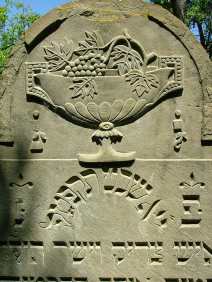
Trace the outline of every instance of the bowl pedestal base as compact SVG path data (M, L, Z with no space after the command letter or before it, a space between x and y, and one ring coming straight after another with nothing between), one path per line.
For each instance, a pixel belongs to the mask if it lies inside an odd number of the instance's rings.
M101 146L98 151L97 153L89 154L78 154L78 158L80 162L90 163L94 163L119 162L129 162L135 160L135 153L137 152L129 152L125 153L116 151L112 146L112 145L109 139L104 139L100 145L98 146Z

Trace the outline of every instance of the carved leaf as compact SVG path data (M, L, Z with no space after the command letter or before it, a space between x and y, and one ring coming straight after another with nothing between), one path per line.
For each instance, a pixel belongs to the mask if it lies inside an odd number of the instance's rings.
M119 100L115 100L112 105L110 120L112 123L114 120L119 114L122 110L124 102L122 101L124 100L117 99Z
M82 102L78 102L75 104L75 108L80 118L83 117L81 118L87 119L87 121L91 123L92 122L96 122L96 120L94 118L89 112L86 105L85 106Z
M101 121L98 110L98 108L97 104L96 104L92 102L91 102L87 104L87 109L88 111L93 117L96 121Z
M131 112L134 108L136 104L136 100L132 98L130 98L125 101L121 111L113 121L113 122L117 122L121 121L121 120L129 117Z
M97 87L95 82L93 78L78 78L73 80L74 83L68 88L74 91L73 92L72 99L80 97L83 99L87 97L89 97L93 99L96 94L97 96Z
M90 120L90 115L88 111L87 110L86 105L82 104L84 103L78 102L75 104L75 108L79 115L84 118L88 120L89 122Z
M126 75L126 81L128 81L133 88L133 92L135 92L136 93L138 97L142 97L144 94L148 94L152 88L157 88L159 85L159 81L158 77L155 74L149 73L142 74L144 73L140 70L141 71L133 71Z
M81 114L72 103L66 103L65 106L65 108L69 114L71 114L73 117L82 122L88 123L92 120L88 118L89 113L86 118L83 114L82 116Z
M104 102L100 104L99 113L100 116L102 121L109 121L111 112L111 104L107 102Z
M139 69L141 68L143 64L143 60L139 53L135 50L129 47L122 45L118 45L114 47L112 53L111 51L111 56L113 59L113 66L111 67L117 67L120 75L123 75L127 73L131 70L135 69Z
M90 32L86 31L85 34L86 38L85 40L87 43L88 44L91 46L95 46L99 45L97 43L97 36L95 32Z
M101 36L95 32L90 32L86 31L85 34L85 40L79 42L79 50L78 48L77 53L80 55L85 54L90 50L92 49L93 51L97 52L99 47L103 45L103 41Z
M60 70L65 67L65 66L68 62L72 56L74 48L73 47L73 41L68 41L68 40L64 43L51 42L51 46L45 47L44 48L45 55L44 57L49 63L50 67L50 71L56 71Z

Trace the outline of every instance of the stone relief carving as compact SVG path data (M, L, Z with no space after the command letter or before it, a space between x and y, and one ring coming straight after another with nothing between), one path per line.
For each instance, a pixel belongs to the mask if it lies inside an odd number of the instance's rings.
M194 228L200 227L200 225L202 218L202 212L200 197L200 193L203 192L206 187L205 183L197 181L196 181L193 171L190 175L190 181L188 182L185 181L180 183L179 188L180 188L182 192L183 204L184 214L182 219L181 220L181 228Z
M32 140L30 149L31 153L42 153L44 149L44 144L46 143L47 139L47 137L45 133L41 131L36 129L37 130L33 130Z
M34 184L33 182L26 179L25 178L22 173L20 173L17 178L17 179L12 182L9 183L9 187L11 195L13 195L13 199L12 201L13 207L11 210L11 229L14 236L18 231L19 230L24 227L27 217L28 209L26 200L27 198L27 194L31 192L34 188Z
M89 259L89 257L94 257L99 261L102 263L102 249L101 242L99 241L95 242L91 241L87 242L88 241L54 241L53 244L54 244L54 248L59 249L63 248L63 249L67 250L72 259L73 264L81 265L84 261Z
M33 130L31 145L30 144L30 149L31 153L42 153L44 149L45 144L47 141L47 137L45 133L45 132L39 130L39 127L36 123ZM34 123L38 121L40 117L40 112L37 110L35 110L32 115Z
M125 242L112 242L112 246L114 262L118 265L120 264L129 258L129 256L133 255L136 253L142 253L142 257L146 256L143 254L143 250L147 252L147 256L148 264L153 265L159 265L163 263L164 256L163 251L163 242L158 241L156 242L136 242L129 241Z
M46 219L42 222L39 223L42 228L50 228L58 226L62 226L74 228L74 216L80 205L87 202L94 194L99 194L102 198L107 194L112 194L116 197L124 197L134 208L140 221L147 222L153 225L163 231L167 226L170 216L167 210L163 208L162 199L156 198L152 195L153 188L147 181L137 174L133 174L130 170L121 169L117 171L113 169L109 170L104 170L99 173L91 169L87 169L78 174L73 176L69 179L59 188L50 205L46 215Z
M38 120L40 116L40 112L37 110L36 109L33 113L33 118L36 122Z
M26 209L24 201L22 198L18 198L15 200L16 208L16 215L14 219L13 226L14 224L14 228L21 228L23 226L25 219Z
M99 282L116 282L120 281L127 282L141 282L141 280L140 280L135 277L100 277L99 280Z
M209 282L211 281L210 277L209 279L205 279L201 277L202 278L194 278L196 279L189 277L186 277L182 278L165 278L164 281L167 282Z
M24 241L18 240L14 241L10 240L12 241L0 241L0 250L2 254L3 252L2 256L8 252L11 254L12 258L14 258L17 265L36 265L38 264L43 265L45 264L44 259L44 246L43 242L39 241Z
M172 56L161 57L154 53L147 53L139 42L134 39L125 31L123 35L120 35L105 44L100 35L96 32L85 32L85 39L79 43L76 49L72 40L68 40L64 43L52 42L50 46L44 47L44 57L46 62L34 63L27 63L27 95L31 97L38 97L52 106L54 110L61 113L68 119L82 126L90 128L97 129L92 136L92 140L98 144L100 149L97 153L91 154L79 154L79 161L86 162L95 162L130 161L135 159L135 152L122 153L115 150L112 146L113 143L120 142L123 137L122 133L114 127L125 125L139 118L153 107L157 103L169 93L173 96L175 92L183 89L183 61L182 57ZM109 89L105 89L105 85L109 85Z
M184 123L181 117L181 112L180 110L176 110L175 113L175 119L173 121L173 130L175 134L174 149L177 152L179 152L183 144L183 143L187 141L187 134L184 130Z
M70 277L64 276L60 277L38 276L31 276L33 275L27 276L13 276L9 275L11 276L1 276L0 279L1 282L9 281L16 282L14 281L23 282L53 282L51 281L60 282L87 282L89 281L87 277ZM132 280L125 280L127 281L131 281L135 282ZM139 280L135 281L138 282L138 281ZM106 279L105 281L107 281ZM117 281L116 279L115 281ZM125 281L124 279L123 281Z
M31 181L25 181L24 177L21 173L18 175L18 179L14 182L11 182L9 185L10 189L21 190L25 188L30 189L32 189L34 187L34 183Z
M184 241L180 242L176 241L174 243L174 250L176 250L177 264L180 265L185 265L190 262L190 261L196 257L197 257L203 261L204 265L211 265L212 255L212 249L203 241L195 241L197 242L189 241Z

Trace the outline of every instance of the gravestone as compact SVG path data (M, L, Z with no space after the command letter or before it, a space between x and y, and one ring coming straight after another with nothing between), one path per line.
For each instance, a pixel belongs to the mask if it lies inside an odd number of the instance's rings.
M86 282L212 282L212 275L212 90L210 62L206 53L190 32L177 18L158 6L145 3L139 0L117 1L79 0L58 8L38 20L14 49L1 80L0 137L1 148L0 245L0 282Z

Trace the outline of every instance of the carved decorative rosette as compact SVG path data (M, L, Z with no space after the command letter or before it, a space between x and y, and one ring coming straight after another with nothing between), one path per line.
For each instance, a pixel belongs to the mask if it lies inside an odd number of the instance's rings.
M100 35L95 32L86 32L84 41L79 42L78 48L74 48L72 40L62 44L52 42L50 46L44 48L46 63L27 63L27 95L38 97L52 105L55 110L61 110L71 121L86 127L97 129L92 136L92 140L102 145L100 150L97 154L91 155L80 155L79 160L88 162L127 161L134 159L134 152L125 154L117 152L112 148L110 143L120 142L123 136L115 127L127 124L139 118L145 113L153 107L153 105L168 94L183 89L183 62L182 57L160 57L153 53L147 54L141 44L132 38L126 32L122 35L115 37L105 45Z

